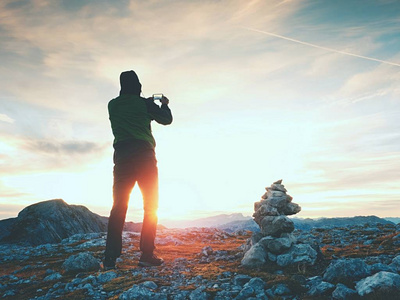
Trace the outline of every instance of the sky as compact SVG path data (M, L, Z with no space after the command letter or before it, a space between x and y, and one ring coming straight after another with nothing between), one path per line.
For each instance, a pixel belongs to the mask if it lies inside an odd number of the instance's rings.
M23 207L40 201L62 198L69 204L85 205L95 213L108 216L112 203L112 136L106 104L119 94L119 73L135 69L143 86L144 97L161 92L169 98L174 120L169 126L153 124L160 179L160 221L199 218L218 214L242 213L249 217L253 212L253 205L274 181L281 179L294 201L303 208L298 217L348 217L357 215L400 216L400 4L398 0L352 0L184 1L30 0L14 1L2 0L0 7L0 219L15 217ZM142 216L142 201L140 192L136 186L131 196L127 220L140 221Z

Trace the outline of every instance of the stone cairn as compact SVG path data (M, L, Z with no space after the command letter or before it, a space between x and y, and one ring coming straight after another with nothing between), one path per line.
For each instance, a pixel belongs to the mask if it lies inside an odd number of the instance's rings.
M301 264L314 264L317 257L317 251L313 247L306 243L302 243L296 239L292 232L294 231L294 224L292 220L287 217L287 215L294 215L301 211L301 207L297 204L292 202L292 197L286 193L287 191L282 183L282 180L278 180L269 187L266 187L266 193L262 196L260 201L254 203L254 212L253 216L255 221L260 227L260 232L254 233L247 243L246 252L241 262L243 266L251 268L261 267L267 264L276 264L282 267Z

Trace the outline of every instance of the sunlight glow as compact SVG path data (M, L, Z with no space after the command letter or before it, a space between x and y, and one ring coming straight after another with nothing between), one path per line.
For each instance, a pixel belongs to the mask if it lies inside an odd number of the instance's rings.
M400 215L400 191L399 110L400 88L398 22L399 1L371 2L345 14L335 14L358 1L295 1L269 0L265 1L173 1L167 5L154 1L78 1L49 3L38 1L0 2L2 42L0 135L0 211L15 217L21 207L48 199L61 198L70 204L84 205L95 212L107 216L112 206L113 162L112 134L106 104L119 94L119 72L132 69L138 73L145 96L163 92L169 99L174 121L168 127L153 122L152 130L157 142L156 155L158 160L160 197L159 219L191 219L223 212L230 213L238 212L251 216L254 204L272 182L282 179L289 193L303 209L298 216L324 216L370 214L381 216ZM127 220L142 222L143 206L140 190L136 185L131 196Z

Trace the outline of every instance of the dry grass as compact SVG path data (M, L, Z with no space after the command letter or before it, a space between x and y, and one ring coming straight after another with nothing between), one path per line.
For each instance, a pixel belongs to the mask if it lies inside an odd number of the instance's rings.
M129 274L126 274L126 276L116 278L108 282L103 285L103 289L107 292L114 291L119 289L124 290L131 288L133 284L137 284L141 278L142 277L135 277Z
M337 257L360 258L364 258L370 256L376 256L384 254L389 255L397 255L400 251L400 246L394 245L393 237L398 236L399 232L393 232L388 235L384 235L376 238L370 245L358 244L352 244L344 246L340 245L336 246L332 245L325 245L321 250L325 258L331 260L333 255Z

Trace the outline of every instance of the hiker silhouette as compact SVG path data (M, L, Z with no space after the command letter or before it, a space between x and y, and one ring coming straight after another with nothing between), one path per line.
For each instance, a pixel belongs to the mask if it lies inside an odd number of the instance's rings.
M137 182L142 194L144 211L140 242L141 257L139 261L139 266L155 266L160 265L164 262L154 254L155 246L155 239L158 220L157 216L158 202L158 170L155 149L156 143L151 131L151 121L154 120L158 123L165 125L171 124L173 118L168 105L170 100L164 96L160 97L161 106L156 104L153 97L145 98L140 96L142 86L136 73L132 71L121 72L120 81L121 88L119 96L111 100L108 104L109 117L114 138L113 145L114 149L113 192L113 204L109 219L105 255L103 263L105 269L115 269L116 258L120 256L122 248L122 232L126 216L130 194L133 188Z

